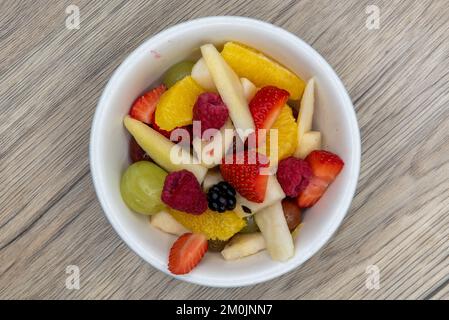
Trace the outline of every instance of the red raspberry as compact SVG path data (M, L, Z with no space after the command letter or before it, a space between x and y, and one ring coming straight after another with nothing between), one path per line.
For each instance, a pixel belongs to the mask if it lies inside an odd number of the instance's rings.
M201 136L208 129L220 129L226 122L229 116L228 109L224 103L219 95L214 93L203 93L198 97L193 109L193 121L201 121Z
M196 215L200 215L206 211L208 206L207 198L195 176L189 170L180 170L182 171L173 172L168 175L165 180L161 198L163 202L172 208L177 210Z
M277 173L277 179L286 195L290 197L297 197L299 193L305 189L309 183L312 176L312 171L309 164L304 160L292 157L281 160L278 166Z

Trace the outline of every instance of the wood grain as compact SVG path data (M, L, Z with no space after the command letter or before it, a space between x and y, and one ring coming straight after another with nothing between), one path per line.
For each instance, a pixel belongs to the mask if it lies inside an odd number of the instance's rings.
M212 1L118 1L24 1L2 0L0 7L0 298L86 299L90 298L183 299L304 299L337 298L360 299L449 299L449 8L445 0L359 1L232 1L228 0ZM360 181L350 212L335 237L317 254L300 268L278 279L251 287L231 289L211 289L177 281L155 270L127 248L105 219L94 192L88 166L88 148L90 125L98 98L114 69L144 40L169 26L194 18L211 15L241 15L265 20L293 32L310 44L326 58L343 80L354 102L362 134L363 151ZM74 31L65 28L65 8L72 3L81 7L81 28ZM74 264L81 268L81 290L65 289L66 266ZM381 12L380 30L367 30L365 7L376 4ZM374 264L380 268L380 290L368 290L365 285L367 266Z

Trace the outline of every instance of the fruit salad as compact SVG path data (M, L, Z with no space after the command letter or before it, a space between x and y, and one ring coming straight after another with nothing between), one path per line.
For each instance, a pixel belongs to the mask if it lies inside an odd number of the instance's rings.
M244 258L265 250L274 261L286 261L294 255L294 239L300 231L307 209L316 204L343 169L344 164L338 155L322 149L322 134L313 129L315 82L313 78L306 81L290 70L258 50L236 42L224 43L221 53L212 43L200 46L201 58L196 61L179 61L166 71L162 81L134 101L123 123L130 135L129 152L131 165L123 172L120 188L123 201L135 213L149 216L151 226L176 237L167 256L168 269L175 275L187 274L198 265L206 254L220 254L224 262Z

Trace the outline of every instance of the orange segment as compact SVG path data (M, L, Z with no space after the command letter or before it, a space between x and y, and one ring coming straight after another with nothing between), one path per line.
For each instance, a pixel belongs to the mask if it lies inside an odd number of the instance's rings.
M278 142L277 147L278 155L278 159L274 159L269 162L271 163L275 163L290 156L293 155L297 147L297 125L295 120L293 116L292 109L288 105L284 105L282 109L280 114L273 125L271 129L274 129L278 130ZM270 156L270 136L268 130L267 134L266 145L266 155Z
M176 128L188 125L192 123L193 114L192 113L193 107L199 95L205 91L195 82L191 76L187 76L178 82L161 96L156 108L155 119L156 124L163 130L170 131Z
M210 240L227 240L242 229L246 224L245 220L241 218L233 211L227 211L223 213L214 212L208 209L206 212L200 215L193 215L179 211L170 208L169 211L174 218L185 227L195 233L200 233L205 235Z
M295 74L278 63L269 58L262 53L252 48L233 42L227 42L221 54L226 61L237 74L241 77L247 78L259 88L270 85L286 90L290 93L291 99L296 100L300 99L303 93L305 86L305 82Z

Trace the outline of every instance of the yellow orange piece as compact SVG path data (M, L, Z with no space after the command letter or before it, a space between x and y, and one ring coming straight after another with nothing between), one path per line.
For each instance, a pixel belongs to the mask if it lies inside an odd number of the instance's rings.
M156 124L163 130L170 131L178 127L184 126L192 124L193 112L192 114L193 107L198 97L201 93L205 92L203 88L196 83L191 76L187 76L178 82L161 96L156 108L155 119Z
M242 229L246 224L245 220L241 218L233 211L227 211L223 213L214 212L208 209L206 212L200 215L194 215L171 209L169 209L170 214L180 223L185 227L195 233L200 233L205 235L210 240L227 240Z
M278 159L270 159L271 164L275 163L292 155L293 155L297 147L297 125L295 120L293 116L292 109L286 104L281 110L280 114L273 125L271 129L278 130L278 140L277 147ZM265 154L269 156L270 154L270 148L271 142L270 137L270 133L268 130L267 134L266 145L266 150Z
M305 86L305 82L299 77L289 70L273 60L269 58L262 53L252 48L233 42L227 42L221 54L225 60L238 75L239 77L243 77L248 79L255 84L259 88L270 85L287 90L290 94L290 98L294 100L300 99L303 93Z

